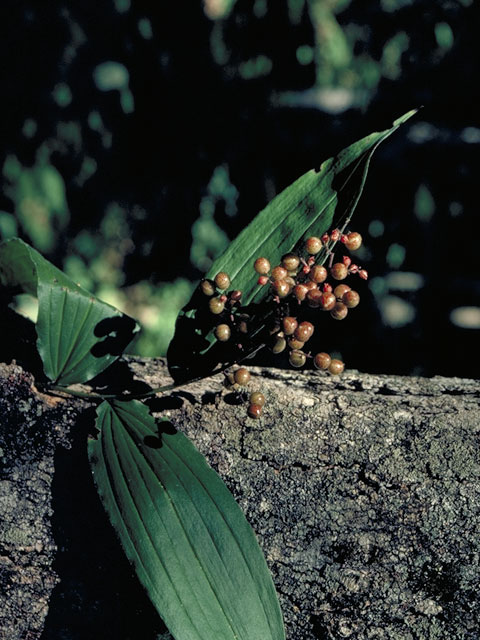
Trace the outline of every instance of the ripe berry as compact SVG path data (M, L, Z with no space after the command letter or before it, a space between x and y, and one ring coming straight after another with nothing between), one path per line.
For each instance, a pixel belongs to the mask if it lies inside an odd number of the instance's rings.
M305 249L309 254L314 255L320 252L320 251L322 247L322 242L320 238L312 236L312 237L307 238L305 245Z
M261 406L257 404L250 404L248 407L247 412L250 418L257 419L261 417L262 411L262 406Z
M323 283L326 279L328 274L327 270L324 266L320 265L315 265L311 270L309 274L309 279L316 283Z
M232 302L236 302L240 300L242 296L242 291L238 290L234 290L230 292L229 297Z
M214 297L209 299L209 307L210 311L214 314L218 314L222 313L225 307L225 302L219 297Z
M272 284L272 287L279 298L283 298L287 296L289 294L290 290L290 285L284 280L274 280Z
M214 281L216 286L219 288L217 289L223 290L227 289L230 285L230 278L227 273L223 272L219 272L215 277Z
M295 337L291 337L288 341L288 346L292 349L297 350L302 349L304 345L304 341L300 340Z
M327 370L330 365L332 360L329 354L325 352L319 352L314 357L314 364L315 368L322 370Z
M235 371L234 375L234 379L237 384L243 386L247 385L251 378L251 375L249 371L244 367L242 367Z
M362 237L359 233L355 232L352 232L347 234L347 238L345 242L345 246L350 250L352 251L356 250L361 246L362 242Z
M304 301L306 297L309 289L304 285L302 284L297 284L293 289L293 294L297 299L299 302Z
M267 275L270 270L270 263L267 258L262 257L258 257L254 264L254 268L257 273L261 275Z
M297 349L291 351L289 357L289 361L292 366L296 368L300 368L301 367L305 364L306 360L306 354L303 352Z
M253 405L257 405L261 407L263 407L265 403L265 398L264 394L259 391L255 391L251 393L250 398L250 403Z
M282 266L289 271L295 271L299 266L300 262L300 258L294 254L290 253L291 254L286 254L282 259Z
M334 319L338 320L342 320L346 317L348 313L348 309L346 305L342 302L336 302L336 303L334 307L330 312L330 314Z
M280 353L285 350L287 344L285 338L281 337L276 337L271 348L272 352L276 354Z
M328 371L333 375L337 375L341 374L344 370L345 365L344 364L341 360L337 359L332 359L330 364L328 368Z
M335 307L336 301L335 295L332 293L326 292L321 294L319 302L323 310L329 311L333 309Z
M214 295L215 291L215 287L213 281L206 279L205 279L200 282L200 288L203 294L207 296L211 296Z
M357 292L353 290L349 290L344 293L342 297L342 301L346 306L348 309L356 307L359 303L360 301L360 297L358 293L359 292Z
M284 280L288 275L287 269L281 266L277 266L272 270L271 275L272 280L276 281L277 280Z
M335 295L337 299L342 299L343 296L346 292L351 290L350 286L349 286L345 284L340 284L335 287L334 291L334 295Z
M313 334L314 330L314 327L312 323L305 321L299 324L294 333L294 337L298 340L305 342L309 340Z
M336 280L342 280L346 278L348 274L348 268L342 263L336 263L331 267L330 272L332 277Z
M282 328L284 332L285 335L291 335L294 333L298 326L298 324L297 320L293 317L288 316L282 319Z
M316 288L309 291L308 290L307 297L307 302L310 307L315 308L319 307L321 304L321 302L323 294Z
M218 340L222 342L225 342L229 340L231 336L231 330L228 324L218 324L214 332L217 339Z

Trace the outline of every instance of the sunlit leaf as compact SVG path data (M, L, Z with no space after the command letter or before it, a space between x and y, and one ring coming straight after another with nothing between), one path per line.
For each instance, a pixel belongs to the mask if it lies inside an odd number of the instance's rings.
M211 279L220 271L226 271L231 277L231 288L243 291L242 304L259 303L266 296L268 288L259 286L252 266L256 258L262 256L268 257L272 265L278 264L284 254L298 249L309 235L320 236L334 225L338 225L348 216L352 214L360 197L365 182L370 160L377 146L416 112L411 111L394 122L392 128L371 134L341 151L338 155L323 162L319 169L313 169L302 176L273 199L237 237L214 263L206 277ZM168 364L171 375L178 381L205 374L218 363L214 348L216 341L209 325L202 316L202 309L205 305L205 297L196 292L178 316L175 334L168 351Z
M76 284L35 250L19 239L12 239L0 245L0 284L4 286L18 286L26 292L38 297L39 305L37 325L38 349L43 362L45 374L53 381L61 385L85 382L100 373L119 357L131 340L137 328L135 321L98 299Z
M268 569L253 532L235 501L220 478L207 464L203 457L183 434L174 431L168 423L157 425L145 406L138 401L102 403L97 412L98 439L89 440L89 456L96 485L103 503L125 551L154 605L177 640L283 640L285 636L278 602Z

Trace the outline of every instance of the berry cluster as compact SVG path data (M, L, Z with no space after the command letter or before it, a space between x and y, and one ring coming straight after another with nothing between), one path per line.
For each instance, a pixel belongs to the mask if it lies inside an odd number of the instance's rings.
M275 355L287 351L291 367L300 368L310 359L316 369L337 375L344 371L344 363L325 352L320 352L313 355L304 348L314 333L314 324L296 317L302 306L328 312L334 320L343 320L360 302L360 295L343 281L349 276L355 274L365 281L368 277L367 271L352 262L349 256L343 256L341 261L334 262L333 246L339 241L350 251L354 251L362 245L362 236L356 232L343 233L335 228L330 234L326 233L320 238L312 236L305 241L303 255L291 253L284 255L280 264L272 267L267 257L257 257L253 266L258 278L257 284L269 287L269 294L263 307L251 310L253 305L241 307L242 292L237 290L228 291L231 279L226 272L219 272L213 280L203 280L200 285L201 292L208 297L208 311L220 321L213 328L215 337L222 343L233 340L239 354L238 361L267 345ZM255 418L260 417L265 400L261 392L255 391L250 394L248 415ZM236 387L248 385L250 374L244 366L227 375L227 383Z

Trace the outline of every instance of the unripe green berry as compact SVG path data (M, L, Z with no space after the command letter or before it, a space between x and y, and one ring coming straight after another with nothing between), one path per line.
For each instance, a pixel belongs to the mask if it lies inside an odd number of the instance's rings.
M312 267L312 268L309 274L309 279L317 284L325 281L328 275L327 269L322 265L316 265Z
M223 300L222 300L218 297L214 297L209 299L209 308L212 314L219 314L223 312L225 307L225 304Z
M250 403L253 405L257 405L261 407L263 407L265 403L265 398L264 394L259 391L255 391L251 393L250 398Z
M306 241L305 246L306 252L312 255L319 253L322 247L322 242L320 238L316 237L309 237Z
M250 404L248 407L247 412L250 418L257 419L261 417L262 411L262 406L261 406L257 404Z
M296 270L299 267L300 261L299 257L291 253L284 256L283 255L282 261L282 265L287 271L292 272Z
M301 367L305 364L306 360L306 354L303 352L297 349L291 351L289 357L289 361L292 366L296 368L300 368Z
M229 325L227 324L219 324L215 329L214 333L218 341L225 342L229 340L231 336L231 330Z
M269 273L270 269L270 263L267 258L262 257L258 257L260 258L257 258L254 264L254 268L257 273L261 275L265 275Z
M214 295L215 291L215 287L213 281L206 279L205 279L200 282L200 288L203 294L207 296L211 296Z
M346 305L342 302L336 302L336 303L334 307L330 312L330 314L334 319L339 320L343 320L348 314L348 309Z
M292 335L295 331L298 326L298 321L293 317L288 316L282 319L282 328L285 335Z
M293 337L288 340L288 345L291 349L295 350L299 350L303 348L305 342L294 337Z
M331 267L330 272L332 277L336 280L342 280L346 278L348 274L348 268L342 263L336 263Z
M327 370L330 365L332 360L329 354L325 352L319 352L314 357L314 366L318 369L323 370Z
M239 385L243 386L247 385L251 378L251 375L249 371L244 367L242 367L235 371L234 376L235 382Z
M216 286L219 288L217 289L223 290L227 289L230 285L230 278L228 274L224 272L219 272L215 277L214 281Z
M276 354L283 352L285 349L287 344L285 338L281 337L276 337L271 348L272 352Z
M328 371L333 375L337 375L341 374L344 370L345 365L344 364L341 360L337 359L332 359L330 364L328 368Z
M359 293L353 290L349 291L345 292L342 297L342 301L346 306L348 308L354 308L359 305L360 299Z
M294 333L294 337L298 340L303 342L307 342L312 336L314 331L314 327L312 323L305 321L299 324Z

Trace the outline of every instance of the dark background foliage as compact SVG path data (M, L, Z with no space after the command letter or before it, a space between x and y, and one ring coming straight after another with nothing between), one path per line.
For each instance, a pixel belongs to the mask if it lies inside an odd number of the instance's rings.
M319 347L340 352L350 367L373 372L476 376L480 303L475 226L477 166L480 131L478 74L480 5L470 0L211 0L188 2L53 0L47 3L4 0L0 6L1 151L0 237L21 236L87 288L140 320L146 330L134 349L146 355L164 354L177 312L218 253L273 196L308 169L370 131L386 128L404 111L423 105L422 111L378 150L353 225L366 239L359 259L372 277L361 290L363 304L343 323L326 322ZM32 302L21 298L18 308L29 313Z

